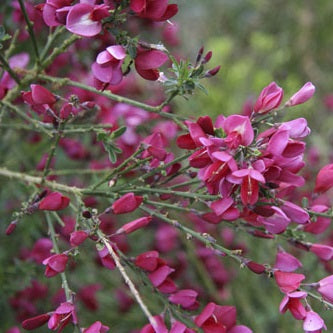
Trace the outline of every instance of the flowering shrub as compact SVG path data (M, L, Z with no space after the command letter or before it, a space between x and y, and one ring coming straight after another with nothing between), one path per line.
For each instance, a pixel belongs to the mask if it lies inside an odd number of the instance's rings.
M333 185L332 164L323 166L312 183L306 176L305 139L311 133L305 117L282 122L280 115L294 106L307 102L315 92L315 86L309 81L290 97L284 98L283 89L273 82L264 87L253 104L241 114L219 115L214 121L207 115L184 117L171 104L176 97L190 98L197 90L204 90L203 80L217 75L219 67L207 68L213 52L200 49L194 62L177 57L167 48L177 44L177 26L170 27L179 7L166 0L47 1L36 5L28 1L13 1L9 19L13 16L15 24L4 17L0 35L0 60L2 68L0 83L2 142L15 141L4 151L0 172L3 189L15 186L16 196L9 191L6 197L6 211L11 211L13 218L2 228L9 246L2 264L13 268L7 301L15 315L12 322L6 322L6 333L30 330L73 331L91 333L114 331L172 333L193 332L252 333L246 322L236 322L238 304L227 292L235 275L234 268L229 270L226 263L228 257L244 269L237 274L257 274L271 281L272 288L281 290L281 303L274 308L282 314L289 311L305 332L321 332L327 328L321 314L324 307L333 308L332 271L333 246L324 233L329 227L332 216L330 192ZM236 238L239 233L266 240L267 247L276 249L276 257L271 258L268 251L264 262L257 262L250 250L257 243L239 244ZM313 281L305 260L311 254L327 273L317 281ZM147 31L157 40L162 36L166 43L152 43L141 39L141 33ZM122 322L118 312L137 315L130 324ZM98 311L102 305L109 310L103 314ZM30 53L18 48L21 42ZM25 281L17 283L17 275ZM15 149L25 153L17 156Z

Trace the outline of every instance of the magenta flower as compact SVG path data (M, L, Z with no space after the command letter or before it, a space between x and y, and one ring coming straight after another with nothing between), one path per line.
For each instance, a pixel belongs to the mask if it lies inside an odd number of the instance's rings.
M333 303L333 275L331 275L323 279L318 282L318 291L327 302Z
M280 104L283 97L283 89L280 87L274 82L273 82L263 89L258 98L254 106L254 111L255 113L264 114L278 107Z
M169 275L176 270L166 265L162 265L164 266L161 266L154 271L149 274L148 276L150 280L155 287L158 287L164 283Z
M154 315L153 320L151 320L149 324L145 325L140 331L140 333L156 333L154 332L163 333L168 333L168 330L161 316L155 316Z
M64 209L69 205L70 201L71 200L67 197L58 192L52 192L40 201L38 209L42 210L55 211Z
M284 297L280 304L279 309L280 313L285 313L288 309L296 320L302 320L305 318L306 314L306 310L304 306L300 300L306 297L307 293L303 291L297 291L295 292L287 293Z
M104 83L108 83L112 85L116 85L120 83L123 77L123 73L122 72L121 67L126 56L126 51L122 46L118 45L114 45L108 47L103 51L98 54L96 61L92 65L92 71L95 78Z
M105 333L109 331L109 327L105 325L104 325L99 321L97 321L91 325L87 328L83 329L83 333Z
M77 323L77 318L74 306L71 302L63 302L65 303L61 303L59 307L54 311L48 322L48 328L52 330L58 330L58 332L61 332L66 325L70 322Z
M65 24L68 11L71 7L69 7L73 1L74 0L47 0L43 7L42 6L43 14L43 18L46 25L50 27L53 27Z
M143 201L143 197L141 196L137 196L132 192L124 195L115 201L112 205L112 212L115 214L122 214L131 212L135 210L140 206Z
M159 253L156 251L148 251L137 256L135 260L135 265L147 271L151 272L155 270L158 266L159 262L160 264L161 259L159 259Z
M314 253L317 257L325 261L330 261L332 258L333 260L333 247L329 246L330 245L316 244L312 244L310 248L310 252Z
M131 222L127 223L120 228L116 233L116 234L120 234L123 233L128 234L133 232L148 225L152 218L151 216L146 216L148 217L142 217Z
M163 21L167 20L176 15L178 11L178 7L176 4L172 4L168 5L168 0L130 0L130 7L138 16L142 18L146 18L155 21Z
M240 145L247 146L252 143L254 137L254 133L249 117L245 116L237 115L231 115L225 119L223 124L223 128L227 135L224 141L230 149L235 149Z
M291 221L288 217L280 208L276 207L271 207L271 208L274 212L274 214L270 216L266 217L260 216L258 218L258 222L260 222L265 226L266 230L274 234L279 234L285 231L287 227Z
M68 261L68 256L65 254L56 254L49 257L47 259L43 260L43 265L46 265L45 276L49 278L54 276L65 271L66 265Z
M283 252L279 251L276 257L276 261L274 267L274 268L284 272L292 272L296 270L301 267L302 267L302 263L296 258L290 254L286 252Z
M320 333L321 331L321 329L327 329L323 319L315 312L313 311L308 311L306 314L303 324L303 328L306 333L314 332L315 333Z
M109 253L107 247L105 246L100 250L98 250L98 254L101 261L102 265L108 269L112 270L115 269L116 265L113 259Z
M315 187L314 192L325 192L329 190L329 189L333 187L333 164L330 164L325 166L320 170L318 174L317 174Z
M194 290L190 289L184 289L176 292L170 296L168 297L169 301L175 304L181 305L183 308L188 309L193 309L199 305L198 301L196 299L199 293Z
M72 247L76 247L83 243L88 237L89 235L89 233L85 231L81 230L77 231L74 231L70 236L70 243Z
M232 180L230 179L231 182L236 181L241 183L241 200L244 205L249 205L247 204L254 205L258 201L259 191L259 183L265 183L265 179L261 173L254 169L251 168L247 169L243 169L232 172Z
M164 64L168 59L167 55L161 51L157 50L150 50L138 49L136 58L135 59L135 67L139 75L145 79L153 81L159 79L159 73L158 68Z
M91 37L95 36L100 33L102 29L102 25L101 20L109 16L109 6L104 4L100 5L94 5L87 3L80 3L71 7L67 15L66 24L66 28L71 32L78 35L86 37Z
M49 320L50 316L50 315L46 313L24 320L22 323L22 327L26 330L33 330L43 325Z
M315 86L310 82L308 82L297 92L286 102L285 106L290 107L288 106L293 106L297 105L302 104L311 99L315 92Z
M305 278L306 277L302 274L292 273L288 272L276 271L274 274L277 283L281 291L286 294L294 291L299 288L299 287L301 283Z
M170 332L171 333L196 333L191 329L187 328L184 324L178 321L175 321L172 326Z

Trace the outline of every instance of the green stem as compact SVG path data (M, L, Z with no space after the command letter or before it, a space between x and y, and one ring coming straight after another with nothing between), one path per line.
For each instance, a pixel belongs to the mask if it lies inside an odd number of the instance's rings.
M20 80L16 73L15 73L9 65L9 64L5 58L2 54L1 52L0 54L0 60L4 69L5 69L18 85L20 84Z
M145 206L140 206L140 209L144 211L153 216L157 217L163 221L175 227L183 232L187 235L189 235L202 242L208 247L213 248L227 255L234 259L239 263L243 263L244 262L243 258L239 255L240 250L230 250L216 243L216 239L206 233L202 234L195 231L183 225L177 221L169 218L166 216Z
M43 172L42 183L42 185L45 180L46 176L48 175L51 162L53 157L54 157L56 149L61 138L62 134L62 130L64 126L65 125L61 123L59 126L56 137L53 141L51 149L48 155L48 156Z
M33 30L33 25L28 16L23 0L19 0L20 7L23 14L25 20L27 24L29 34L31 38L34 50L35 55L36 57L37 63L39 66L40 61L38 48L36 39L35 34Z
M32 176L22 173L12 171L8 170L5 168L0 168L0 176L2 176L6 177L10 179L17 179L26 182L40 185L42 182L42 177L38 177ZM84 192L84 190L74 187L69 186L51 181L45 180L44 183L45 186L50 188L51 189L73 194L77 196L81 196Z
M108 174L90 188L93 190L94 190L98 188L101 185L109 180L119 171L125 167L128 163L142 152L144 151L144 147L142 146L140 146L133 154L126 159L120 164L115 168Z
M64 33L66 29L65 26L58 26L52 34L49 34L46 45L45 46L41 54L41 60L44 61L53 43L56 39L59 36L63 33Z
M10 103L6 102L3 100L4 101L0 101L0 106L1 104L3 105L14 111L16 113L21 117L32 124L33 126L41 132L42 132L50 137L53 137L49 130L48 130L44 127L43 123L41 123L35 119L30 117L20 109Z
M163 107L167 105L171 100L171 95L168 99L158 106L153 106L124 97L114 94L109 91L102 91L95 88L76 81L73 81L67 78L63 78L53 77L46 75L39 74L38 77L39 79L54 83L61 86L72 86L80 88L87 91L92 92L110 99L120 103L125 103L146 110L146 111L158 114L162 117L174 120L185 120L186 118L178 115L165 112L162 112Z
M97 130L98 129L109 129L113 127L110 125L94 125L88 124L90 125L78 125L66 126L66 129L62 129L62 133L67 134L85 133L89 132L93 132ZM0 128L3 128L19 130L35 131L42 132L41 130L33 127L26 124L6 123L0 123ZM58 132L52 125L48 126L50 124L38 123L46 129L48 129L51 134L55 134Z
M168 189L162 189L153 187L153 188L137 186L137 187L129 189L124 190L120 190L119 193L124 193L132 192L143 193L143 194L147 193L168 194L182 197L187 198L197 199L214 200L220 199L220 196L215 195L211 195L196 193L185 192L179 191L175 191Z

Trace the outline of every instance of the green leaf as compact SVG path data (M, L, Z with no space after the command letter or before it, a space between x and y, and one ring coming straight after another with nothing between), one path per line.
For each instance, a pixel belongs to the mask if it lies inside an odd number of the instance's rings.
M124 134L127 128L124 126L121 127L111 133L111 139L114 139L119 137L123 134Z

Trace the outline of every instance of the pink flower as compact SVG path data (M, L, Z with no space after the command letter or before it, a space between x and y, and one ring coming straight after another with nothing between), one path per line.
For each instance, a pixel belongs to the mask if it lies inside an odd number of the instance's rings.
M86 37L91 37L95 36L100 33L102 29L102 25L101 20L104 18L109 16L109 7L103 4L101 5L94 5L87 3L80 3L71 7L68 13L66 21L66 28L71 32L78 35Z
M322 296L325 300L331 303L333 303L333 275L331 275L319 281L318 284L319 286L317 290Z
M205 332L215 332L224 333L228 332L233 328L235 328L236 320L236 311L235 307L231 306L219 306L212 302L207 304L200 314L195 318L195 324L201 328ZM237 332L236 330L233 332Z
M94 322L92 325L85 329L83 329L83 333L105 333L109 331L109 327L104 325L99 321Z
M108 269L113 270L116 266L116 265L113 259L109 253L107 247L105 246L100 250L98 250L98 254L100 258L102 265Z
M176 4L172 4L168 5L168 0L130 0L130 7L138 16L142 18L146 18L155 21L163 21L167 20L176 15L178 11L178 7Z
M68 261L68 256L65 254L56 254L49 257L47 259L43 260L43 265L46 265L45 276L49 278L54 276L65 271L66 265Z
M164 283L167 278L171 273L175 271L174 269L166 265L162 265L164 266L161 266L154 271L148 275L150 280L155 287L158 287Z
M333 256L333 247L327 245L317 244L312 244L310 248L310 251L316 255L321 259L325 261L329 261L332 260Z
M278 107L280 104L283 97L283 89L280 87L274 82L273 82L263 89L258 98L254 106L254 112L256 113L263 114L268 112Z
M58 330L58 332L61 332L66 325L71 321L75 324L77 323L77 319L74 306L71 302L63 302L65 303L61 303L59 307L54 311L48 322L48 328L52 330Z
M286 252L278 252L275 263L274 268L284 272L292 272L301 267L302 267L302 263L296 258L290 254Z
M231 197L227 197L225 198L219 199L211 203L210 207L219 218L219 223L223 220L235 220L239 217L240 213L238 209L233 206L234 202L232 198Z
M153 81L159 79L159 72L157 68L163 65L168 59L167 55L161 51L157 50L150 50L138 49L136 58L135 59L135 67L139 75L145 79Z
M310 82L308 82L297 92L286 102L285 106L289 107L290 106L294 106L300 104L302 104L309 100L313 96L315 91L315 86Z
M329 189L333 187L333 164L330 164L325 166L320 170L318 174L317 174L315 187L314 192L325 192L329 190Z
M170 296L168 297L169 301L175 304L181 305L183 308L188 309L192 309L198 306L199 305L197 300L196 299L198 295L198 294L195 290L189 289L184 289L176 292Z
M83 243L87 238L89 235L86 231L80 230L78 231L74 231L76 232L71 233L70 238L70 243L72 247L76 247Z
M310 218L308 213L305 210L289 201L285 201L283 205L281 207L282 210L293 222L301 224L304 224L308 222Z
M152 218L151 216L146 216L148 217L142 217L131 222L127 223L120 228L116 233L116 234L120 234L123 233L128 234L133 232L138 229L142 228L148 225Z
M278 271L277 270L274 274L277 283L281 291L286 294L294 291L299 288L300 284L305 278L306 277L302 274L293 273Z
M43 17L44 21L47 26L53 27L65 24L66 20L66 17L69 9L68 6L74 1L72 0L47 0L43 7L42 6L43 13ZM67 9L64 12L63 8Z
M224 141L230 149L235 149L240 145L247 146L252 143L254 137L254 133L249 117L245 116L237 115L231 115L224 120L223 125L223 129L227 135Z
M154 316L150 323L144 326L140 331L140 333L168 333L168 330L163 321L162 317L160 316Z
M94 75L99 81L113 85L117 85L121 82L123 75L121 67L126 56L126 51L122 46L118 45L114 45L108 47L103 51L98 54L96 61L92 65L92 71Z
M135 260L135 265L145 270L150 272L154 271L157 267L161 259L159 259L159 253L156 251L148 251L137 256Z
M262 223L265 226L266 230L274 234L279 234L285 231L288 225L291 221L290 220L287 216L280 208L276 207L271 207L271 208L274 212L274 214L268 217L264 217L260 216L258 217L258 221Z
M308 311L306 314L303 324L303 328L305 332L319 332L322 328L326 329L326 326L323 319L315 312L313 311Z
M69 204L71 200L67 197L58 192L53 192L49 194L44 198L43 198L39 204L39 209L42 210L54 211L61 210L65 209Z
M281 302L279 307L280 313L285 313L288 309L291 312L295 319L300 320L304 319L306 315L306 310L304 306L301 302L300 299L306 298L307 294L307 293L303 291L295 291L297 292L288 293L286 294Z
M241 181L241 200L244 205L249 205L247 204L254 205L258 201L259 191L259 183L265 183L265 179L262 174L258 171L249 167L248 169L243 169L232 172L232 180L230 179L231 182L236 181Z
M121 214L128 213L133 211L139 207L143 201L143 197L141 196L135 196L133 192L131 192L124 195L115 201L112 206L112 212L115 214Z
M177 321L175 322L174 322L171 328L170 333L196 333L191 329L187 328L183 323Z

